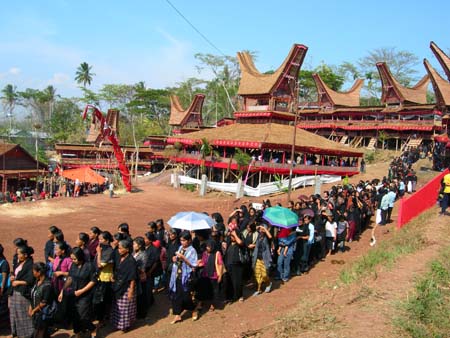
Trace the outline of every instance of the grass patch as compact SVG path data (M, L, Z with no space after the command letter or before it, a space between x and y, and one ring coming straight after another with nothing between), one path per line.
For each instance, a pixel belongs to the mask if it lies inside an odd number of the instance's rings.
M426 246L426 241L423 234L423 225L429 217L430 213L424 213L415 219L402 229L394 234L390 240L381 242L377 247L369 251L346 268L342 270L339 277L341 282L345 284L349 284L371 275L376 277L377 268L381 266L391 268L398 259L404 255L412 253Z
M439 258L431 262L430 267L430 271L416 281L415 289L405 302L400 304L401 314L394 319L394 324L402 334L418 338L439 337L450 337L450 248L446 248L440 255Z
M186 184L182 186L184 187L183 188L191 192L192 192L196 191L197 187L196 184Z

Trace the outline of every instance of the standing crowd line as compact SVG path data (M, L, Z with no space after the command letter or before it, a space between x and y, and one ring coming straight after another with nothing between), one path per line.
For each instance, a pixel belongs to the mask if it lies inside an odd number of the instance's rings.
M346 251L353 241L358 240L362 232L372 227L371 246L376 243L372 221L381 226L391 223L393 203L404 194L414 192L414 172L409 164L405 165L400 157L392 162L387 177L351 184L334 186L320 195L300 196L298 201L289 201L286 206L299 216L297 226L287 229L272 226L263 219L263 210L272 206L269 200L263 201L261 210L254 209L253 204L237 207L226 219L218 212L211 214L216 224L210 229L190 232L166 228L162 218L148 224L148 230L145 234L133 236L127 223L120 224L115 234L92 227L86 232L80 232L72 247L66 240L63 231L58 226L49 226L43 261L34 262L34 251L24 238L14 240L16 251L11 261L7 261L0 243L0 317L9 314L12 337L49 337L58 328L71 328L76 336L94 336L109 320L115 329L126 332L132 328L137 318L146 318L149 309L155 302L154 293L165 290L171 302L172 325L183 321L185 311L191 313L194 322L208 311L214 311L231 302L244 302L244 288L253 285L252 295L256 297L271 291L274 282L288 285L290 279L309 272L314 266L328 257Z

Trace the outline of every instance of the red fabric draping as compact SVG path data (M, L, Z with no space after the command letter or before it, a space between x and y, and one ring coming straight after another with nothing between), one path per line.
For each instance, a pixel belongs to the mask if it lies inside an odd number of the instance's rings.
M438 142L444 143L444 142L446 143L450 141L448 135L444 134L445 135L436 135L434 138L435 141Z
M317 124L318 123L306 124L302 124L304 123L298 125L299 128L304 129L331 129L354 130L386 130L386 129L399 131L406 130L428 131L432 131L434 127L430 125L425 126L417 125L391 125L387 124L375 125L376 124L368 125L359 124L353 125L343 125L327 123L323 123Z
M403 198L400 200L398 218L397 223L397 227L400 228L404 226L408 222L412 219L436 204L437 197L440 186L441 181L444 175L448 173L448 169L437 176L416 192L408 198Z
M259 148L261 147L261 143L259 142L247 141L227 140L214 140L212 145L221 146L231 147L246 148Z
M81 182L97 184L104 184L106 179L102 176L98 174L89 167L81 167L81 168L65 170L61 173L59 174L62 176L69 179L74 180L78 179Z

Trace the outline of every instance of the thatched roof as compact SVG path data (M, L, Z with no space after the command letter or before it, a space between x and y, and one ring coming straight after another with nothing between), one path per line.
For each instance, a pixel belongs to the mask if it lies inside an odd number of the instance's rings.
M357 79L352 87L346 92L339 92L335 91L328 87L325 83L321 78L319 74L313 74L313 78L315 82L317 88L318 94L318 101L320 105L338 106L351 107L355 107L360 106L360 92L365 80Z
M1 156L5 154L11 150L17 147L19 145L15 144L5 143L0 143L0 156Z
M179 101L179 98L175 95L170 96L171 108L169 124L173 126L179 126L184 124L189 118L190 114L195 113L199 114L199 121L203 120L201 116L203 103L206 95L200 94L196 94L194 98L189 107L185 111L182 107Z
M400 84L393 76L385 62L380 62L376 64L378 69L383 86L382 87L382 94L381 103L411 103L426 104L427 102L426 96L427 88L429 83L429 79L428 74L423 77L414 87L410 88L405 87Z
M430 64L428 60L424 59L424 65L430 77L435 94L437 103L441 106L450 106L450 83L441 76Z
M241 77L238 94L243 96L250 95L267 95L273 93L281 82L286 78L290 78L297 79L302 64L307 51L307 47L299 44L294 44L285 60L279 68L272 74L262 74L255 67L252 56L247 52L238 52L237 57L240 65Z
M200 143L205 138L211 145L245 148L252 148L277 149L290 150L293 142L294 127L292 126L273 123L265 124L235 124L208 130L205 130L168 138L168 143L173 143L178 142L189 145L196 143ZM296 135L296 151L320 154L333 154L347 156L362 156L363 152L355 149L350 148L307 131L297 128Z
M433 41L430 43L430 47L432 51L435 55L444 70L445 74L450 82L450 58L436 45Z

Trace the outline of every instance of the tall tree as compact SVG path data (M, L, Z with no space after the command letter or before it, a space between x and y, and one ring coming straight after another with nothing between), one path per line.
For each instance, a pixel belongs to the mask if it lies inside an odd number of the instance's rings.
M1 92L2 94L1 98L2 104L5 108L6 116L9 120L9 126L8 130L9 130L8 134L10 139L13 123L13 114L15 106L16 105L19 98L19 96L15 86L11 85L12 84L7 84L2 90Z
M5 109L7 114L11 114L12 115L16 104L19 98L19 97L16 86L10 85L12 84L8 84L2 89L1 94L2 94L1 99L3 105Z
M19 92L20 100L20 104L26 108L31 110L31 114L35 122L43 125L45 121L48 114L48 110L47 97L44 92L37 89L27 88L25 91Z
M55 102L57 98L59 95L56 94L56 89L54 86L50 85L43 90L43 101L45 101L48 105L48 114L47 119L51 119L53 113Z
M138 117L140 122L142 122L146 119L153 123L156 128L153 132L156 134L166 134L169 130L168 123L170 108L169 90L163 89L155 89L147 88L143 82L141 82L135 85L135 90L133 98L127 105L130 113Z
M312 70L301 70L299 73L299 96L301 101L313 102L317 100L317 89L314 81L312 75L316 73L320 75L321 79L333 90L337 91L341 90L345 80L344 76L340 74L339 69L332 65L327 65L323 63Z
M86 84L90 85L95 74L91 72L92 66L89 66L89 64L85 62L82 62L78 68L77 68L75 76L75 81L79 84L83 84L83 87L86 88Z
M226 100L220 104L223 110L221 116L230 116L235 110L238 103L237 94L239 83L240 72L237 59L235 57L227 56L218 56L210 54L205 54L199 53L194 56L202 63L196 68L200 71L207 67L213 73L214 77L209 83L212 86L206 85L206 96L218 99L224 94ZM219 104L216 101L214 105Z
M49 122L50 123L51 137L50 141L54 144L59 142L80 143L85 139L86 135L81 115L81 111L77 104L71 99L64 98L55 102L54 111Z
M367 55L359 59L356 65L347 62L342 65L342 69L353 75L363 76L366 80L362 100L362 104L378 104L381 96L381 80L375 64L379 62L386 62L393 76L403 85L408 87L411 86L418 80L416 68L420 62L418 57L414 54L408 51L402 50L398 50L393 47L384 47L369 51Z

